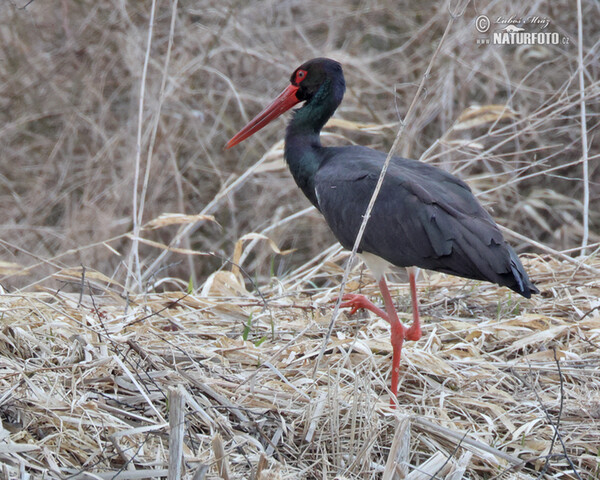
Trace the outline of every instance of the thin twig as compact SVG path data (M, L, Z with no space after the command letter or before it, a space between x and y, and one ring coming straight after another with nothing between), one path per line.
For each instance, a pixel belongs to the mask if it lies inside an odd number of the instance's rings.
M582 153L583 177L583 234L581 255L586 255L586 248L588 243L589 231L589 203L590 199L589 184L588 151L585 90L584 75L583 46L582 6L581 5L581 0L577 0L577 14L578 36L578 62L579 66L578 70L580 99L581 131Z
M82 270L81 277L80 292L79 299L77 307L79 308L81 305L83 297L85 285L85 279L86 267L82 264L81 263Z
M454 449L449 456L448 455L445 461L436 472L430 476L431 480L436 479L438 474L439 474L450 461L450 460L456 456L460 447L461 447L464 440L467 436L468 432L465 432L463 436L459 442L456 445Z
M139 259L139 242L138 240L141 227L141 219L138 215L138 192L141 158L143 121L144 103L145 92L147 73L150 56L154 23L154 18L156 6L156 0L152 0L150 15L146 50L143 67L141 80L138 113L138 123L136 143L136 151L132 206L132 216L134 237L128 262L128 271L124 290L128 290L131 283L131 278L135 269L135 272L138 288L142 288L141 266Z
M165 91L168 75L167 75L172 48L173 42L178 0L174 0L172 5L171 20L169 35L168 45L163 68L159 99L157 108L155 113L150 142L149 143L143 184L140 199L139 210L136 218L138 221L137 226L141 225L143 217L145 202L149 181L152 164L153 154L160 118L161 111L165 95ZM138 288L142 289L141 272L138 265L137 271L139 284ZM134 230L134 235L139 235L139 230ZM149 38L148 51L149 51L151 38ZM138 128L138 139L141 130ZM139 145L141 152L141 142ZM136 242L136 249L138 244Z
M454 430L436 424L420 416L411 416L411 419L414 424L420 425L426 429L435 433L447 439L454 440L459 443L463 443L492 454L499 458L500 458L509 462L513 465L520 465L524 462L519 458L509 454L496 448L490 446Z

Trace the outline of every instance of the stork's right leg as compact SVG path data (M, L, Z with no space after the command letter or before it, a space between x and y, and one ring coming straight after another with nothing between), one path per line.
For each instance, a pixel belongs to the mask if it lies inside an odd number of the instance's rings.
M409 280L411 293L412 307L413 322L410 328L407 329L405 338L408 340L416 341L420 339L422 335L420 321L418 300L416 286L416 273L417 269L413 267L407 269L409 276Z

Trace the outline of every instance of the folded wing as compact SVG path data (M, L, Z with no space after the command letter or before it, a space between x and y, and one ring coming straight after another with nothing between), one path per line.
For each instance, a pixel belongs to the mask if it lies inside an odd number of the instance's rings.
M397 266L416 266L473 279L490 281L510 288L528 298L538 291L530 281L514 250L507 244L496 224L475 198L470 189L463 181L443 170L417 161L393 157L360 245L360 250L376 255ZM386 154L362 147L327 148L329 154L316 173L314 186L319 209L344 248L352 248L368 203L376 184Z

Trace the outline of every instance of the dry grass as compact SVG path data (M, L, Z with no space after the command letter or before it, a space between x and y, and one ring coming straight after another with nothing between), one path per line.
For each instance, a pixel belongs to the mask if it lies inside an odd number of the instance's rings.
M109 288L84 296L55 292L0 296L3 329L0 335L0 413L3 423L0 448L4 479L25 471L32 478L144 478L163 475L169 463L169 388L177 387L185 400L184 478L248 478L256 476L260 458L264 457L259 478L379 478L398 464L400 478L491 479L578 478L596 478L599 473L600 423L600 282L596 273L543 256L526 262L544 295L528 302L494 286L433 274L420 283L425 323L423 340L405 345L398 410L389 409L388 382L391 352L387 323L358 315L339 319L327 351L314 380L311 376L338 289L296 289L301 271L260 287L260 295L247 293L234 273L216 272L200 292L188 294L177 292L139 296L126 301ZM340 279L340 254L334 253L309 275ZM374 285L356 267L349 286L373 295ZM394 284L401 306L409 303L407 285ZM219 475L215 441L225 453L221 463L230 476ZM600 262L590 260L589 266L600 269ZM391 442L398 431L401 439Z
M170 387L182 394L185 402L184 477L276 478L435 478L460 479L597 478L600 445L599 274L600 210L598 120L600 100L600 12L597 1L582 1L584 85L587 131L582 131L575 2L527 3L508 0L471 4L450 30L405 131L400 153L442 166L465 178L503 226L516 249L531 252L528 268L544 294L528 302L493 286L434 274L420 284L426 327L422 341L405 346L399 410L388 409L389 342L386 324L362 317L339 318L315 379L311 376L339 287L344 259L323 221L297 190L282 160L283 119L232 151L222 152L225 141L284 87L292 69L312 56L331 56L343 62L348 88L344 102L323 136L327 144L359 143L387 151L448 21L448 10L438 2L361 1L277 2L273 0L179 3L173 24L172 5L158 3L150 33L151 2L29 2L12 0L0 5L0 206L0 399L0 478L138 478L151 468L157 477L168 466ZM516 47L478 46L473 20L478 14L550 17L550 29L570 38L568 45ZM589 157L589 255L577 258L586 233L582 157ZM355 269L348 287L374 295L374 286ZM400 311L410 308L404 285L398 286ZM136 224L132 207L145 209Z

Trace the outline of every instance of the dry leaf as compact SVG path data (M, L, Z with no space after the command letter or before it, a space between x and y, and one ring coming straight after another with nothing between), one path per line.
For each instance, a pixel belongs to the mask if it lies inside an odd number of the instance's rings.
M125 288L113 279L107 276L102 273L92 269L86 268L84 276L84 280L92 280L121 287ZM76 268L64 269L57 273L52 276L56 278L71 280L76 281L81 281L83 271L83 267L74 267Z
M23 275L27 273L25 267L19 264L5 261L0 261L0 275Z
M208 256L213 254L209 252L204 252L196 251L188 249L176 247L172 247L161 243L140 237L138 237L138 242L157 248L170 251L176 253L187 255ZM127 237L133 240L135 238L132 234L128 234Z
M214 296L231 297L245 297L250 295L243 284L239 281L237 276L233 272L223 271L218 271L209 276L209 277L204 284L201 293L202 297Z
M454 130L464 130L473 128L488 123L496 122L501 120L514 118L517 114L506 105L502 105L492 104L493 105L477 106L472 106L463 111L452 128Z
M398 123L379 124L369 123L363 123L346 120L338 118L331 118L324 127L329 128L338 127L346 130L357 131L373 134L379 134L388 129L397 127Z
M199 214L195 215L189 215L177 213L164 213L144 225L143 229L157 229L172 225L189 224L201 221L208 221L215 222L213 215L203 215Z

